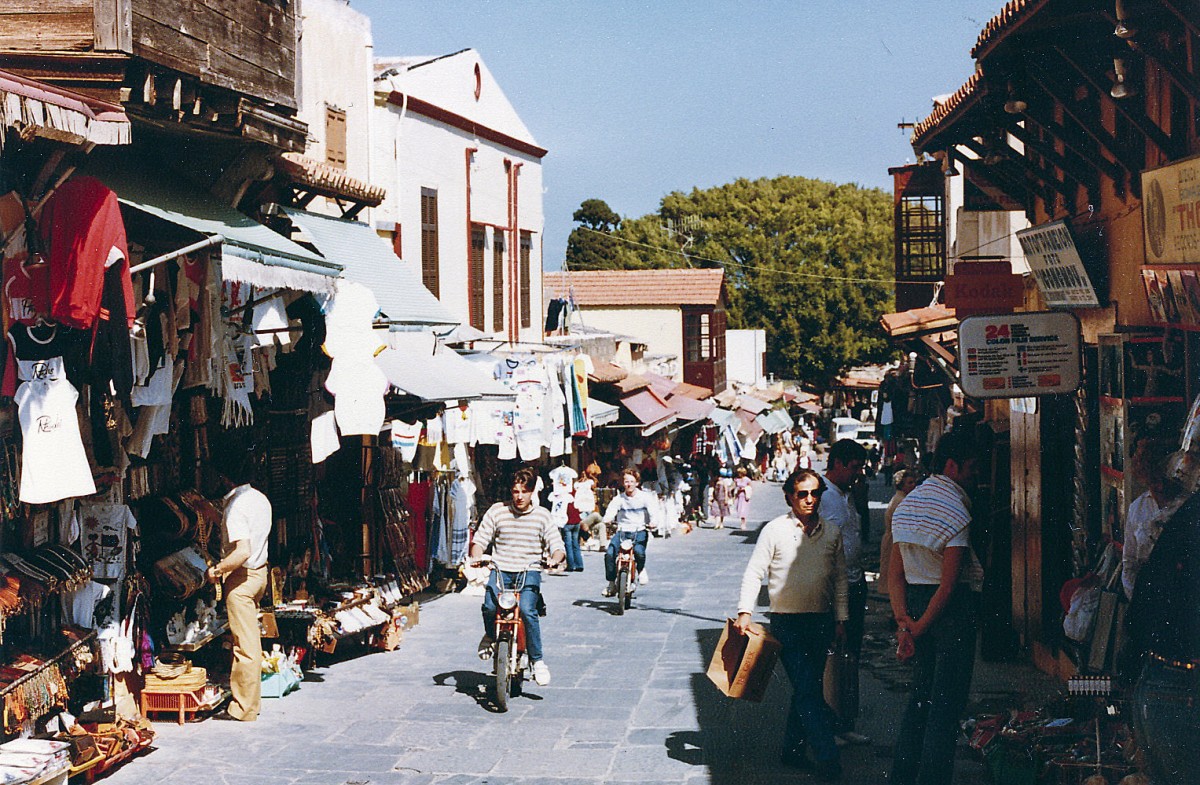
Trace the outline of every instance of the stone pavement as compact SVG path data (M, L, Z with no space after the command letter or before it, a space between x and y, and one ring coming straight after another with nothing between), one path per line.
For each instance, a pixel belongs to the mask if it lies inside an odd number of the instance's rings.
M640 589L631 612L617 618L613 601L599 596L604 583L601 553L585 553L586 572L543 579L549 614L542 626L553 681L544 689L530 683L505 714L494 713L485 695L489 666L474 655L481 628L478 597L454 594L424 602L418 627L410 631L397 651L369 653L309 672L301 689L282 699L267 699L257 724L209 720L183 725L156 721L157 748L104 779L113 785L161 783L214 783L278 785L581 785L588 783L731 785L811 781L808 776L776 765L789 688L778 667L766 700L758 704L725 699L703 674L727 615L734 612L740 577L752 548L754 532L725 528L652 541L647 555L651 584ZM890 746L903 704L903 674L889 668L882 680L863 667L860 729L877 740L872 746L843 748L844 783L884 782L890 766ZM786 509L778 484L763 484L753 498L751 530ZM874 598L870 626L879 661L886 665L886 610L881 599ZM983 783L981 764L967 759L959 763L958 783ZM1029 683L1031 668L1016 666L1020 672L1000 675L1001 684ZM881 514L882 502L874 503L873 518ZM886 497L881 479L874 495Z

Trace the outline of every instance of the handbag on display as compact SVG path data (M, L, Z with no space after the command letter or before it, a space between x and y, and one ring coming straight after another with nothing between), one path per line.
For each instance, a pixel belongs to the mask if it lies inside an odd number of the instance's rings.
M192 546L181 549L160 559L154 563L152 571L155 581L172 599L181 600L192 596L205 586L207 565L200 553Z

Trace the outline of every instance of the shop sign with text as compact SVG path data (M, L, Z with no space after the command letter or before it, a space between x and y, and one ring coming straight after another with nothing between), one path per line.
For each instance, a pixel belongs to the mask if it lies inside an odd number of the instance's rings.
M1146 259L1147 264L1161 264L1200 263L1200 156L1192 158L1142 173L1143 213Z
M1069 312L1035 312L993 316L973 316L963 320L959 328L959 359L960 385L967 396L978 398L1018 398L1074 392L1081 382L1081 349L1079 320Z
M1100 307L1099 300L1065 221L1060 220L1016 232L1016 236L1040 290L1049 307L1076 308Z

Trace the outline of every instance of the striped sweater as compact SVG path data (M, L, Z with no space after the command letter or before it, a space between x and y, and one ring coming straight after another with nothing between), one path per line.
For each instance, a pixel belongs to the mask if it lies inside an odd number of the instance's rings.
M947 476L938 474L927 479L905 497L895 509L892 519L892 538L903 554L906 583L933 585L940 583L943 554L947 547L964 547L970 549L970 523L969 498L964 490ZM959 576L960 581L970 583L975 591L982 587L982 568L971 550Z
M490 548L494 563L502 571L521 571L532 563L540 561L545 556L565 549L559 529L552 521L549 510L536 504L524 513L517 513L509 503L495 503L484 514L473 541L486 551Z

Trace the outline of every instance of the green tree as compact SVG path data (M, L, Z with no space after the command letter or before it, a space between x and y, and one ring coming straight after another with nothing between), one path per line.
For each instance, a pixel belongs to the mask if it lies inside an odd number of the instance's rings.
M601 199L585 199L571 217L580 224L569 234L565 258L566 265L569 269L582 270L621 269L629 266L628 251L611 233L621 225L621 217Z
M850 365L888 360L892 353L877 324L878 317L893 308L892 265L892 199L882 190L796 177L743 180L712 188L667 194L657 214L623 221L609 236L627 247L623 251L615 249L609 260L616 268L723 266L726 272L730 327L767 330L767 368L780 376L824 387ZM669 221L686 229L666 231Z

